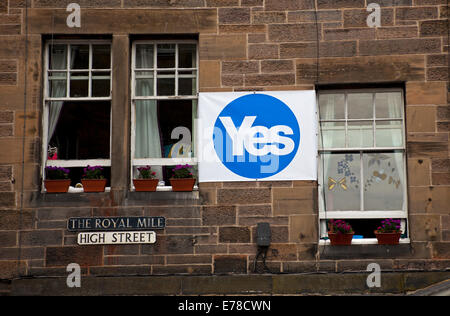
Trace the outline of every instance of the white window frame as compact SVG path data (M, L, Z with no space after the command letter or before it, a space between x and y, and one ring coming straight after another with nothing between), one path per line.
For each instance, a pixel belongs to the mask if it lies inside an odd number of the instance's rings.
M88 165L94 166L111 167L111 152L112 110L112 105L110 112L110 155L109 159L95 159L73 160L48 160L48 142L49 106L50 102L59 101L112 101L113 61L112 40L62 40L58 39L56 40L50 40L45 43L44 54L44 70L43 123L42 160L41 176L45 181L45 167L49 166L70 168L71 167L85 167ZM68 45L67 65L65 70L59 70L55 72L67 72L67 79L66 97L49 97L49 72L52 72L49 68L49 63L50 45ZM77 70L71 70L69 65L71 52L70 45L89 45L89 69ZM70 72L89 72L89 78L88 97L70 97ZM92 45L96 44L110 44L111 63L109 69L92 69ZM103 72L110 71L110 95L107 97L92 97L92 72ZM68 192L82 192L82 189L74 189L70 188ZM43 193L45 190L44 183L42 183L41 190Z
M406 140L406 123L404 97L404 93L403 89L397 88L376 88L372 89L351 89L329 90L322 90L317 93L317 104L319 104L319 99L320 95L329 94L344 94L345 98L345 111L346 115L345 119L321 119L318 112L319 122L319 130L318 181L319 221L319 244L329 244L329 240L323 240L322 238L327 236L326 220L333 219L373 219L396 218L401 219L401 228L403 232L407 231L409 235L409 229L407 229L408 221L407 169ZM364 173L364 168L362 154L373 152L401 152L403 155L403 173L402 177L403 181L403 201L401 210L376 210L364 211L364 189L361 185L361 210L334 211L326 211L325 190L327 186L323 168L323 154L328 153L351 153L360 155L361 169L361 177ZM376 93L385 93L387 92L397 92L401 93L402 103L401 111L402 131L402 146L398 147L376 147L376 122L381 121L400 121L397 119L392 119L386 118L378 119L374 114L372 119L347 119L348 107L348 94L353 93L372 93L373 97L372 107L375 112L375 97ZM321 122L350 122L353 121L371 121L373 124L373 146L369 147L322 148L323 141L322 137L321 126ZM363 239L353 239L351 244L377 244L376 238L365 238ZM409 243L409 238L401 238L400 243ZM345 129L345 137L347 145L347 126Z
M135 158L136 124L135 116L136 106L136 101L141 100L198 100L199 88L199 56L198 41L194 40L137 40L132 42L131 84L131 158L130 183L133 191L133 170L135 166L142 166L146 165L155 166L171 166L181 164L197 165L197 157L185 158ZM195 71L196 89L195 95L157 96L157 70L172 71L175 73L175 94L178 94L178 71ZM154 83L154 96L136 96L136 71L144 71L153 72ZM157 68L157 44L176 44L175 55L175 68ZM196 68L178 68L178 44L196 44ZM154 45L153 64L153 68L142 68L136 69L136 45L140 44L149 44ZM192 139L196 139L197 135L196 120L194 120L192 128ZM172 188L166 185L165 187L158 186L158 190L169 190ZM194 154L198 153L194 147ZM198 114L195 115L196 119Z

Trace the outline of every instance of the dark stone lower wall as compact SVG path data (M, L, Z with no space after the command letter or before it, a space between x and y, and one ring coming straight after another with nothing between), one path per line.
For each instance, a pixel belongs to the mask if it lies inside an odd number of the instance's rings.
M381 272L380 287L369 288L366 283L369 272L351 273L291 274L265 275L201 276L157 276L139 277L135 276L123 277L82 277L80 287L69 288L66 284L66 278L33 278L12 280L9 295L33 295L38 296L71 295L163 295L344 295L391 294L402 295L421 289L450 278L450 271L445 272Z
M79 263L83 277L124 276L210 275L233 274L257 275L261 273L335 273L351 271L365 271L369 263L378 263L382 269L389 271L444 271L450 267L449 243L432 240L420 241L411 236L411 243L394 246L370 245L354 245L346 247L318 246L317 184L309 181L274 182L214 183L200 186L200 190L186 193L167 192L145 193L131 192L64 194L28 193L24 211L2 210L0 224L0 279L31 277L67 276L66 268L69 263ZM76 241L78 233L67 231L67 220L72 217L93 217L98 216L163 216L167 219L165 229L157 231L156 243L143 245L101 245L79 246ZM256 228L259 222L267 222L271 224L272 238L264 266L260 256L257 261Z

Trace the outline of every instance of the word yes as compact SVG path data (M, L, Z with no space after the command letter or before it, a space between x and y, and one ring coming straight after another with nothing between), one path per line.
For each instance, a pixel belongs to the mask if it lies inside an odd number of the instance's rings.
M279 125L271 127L270 129L264 126L252 126L257 117L255 116L246 116L243 121L239 129L237 129L232 120L231 117L220 117L220 119L230 137L233 141L233 156L244 156L244 147L251 155L258 156L264 156L270 154L278 155L280 156L289 154L295 149L295 143L291 138L279 135L283 133L286 135L293 135L294 133L290 127L285 125ZM277 144L285 146L281 149ZM258 138L257 135L261 135Z

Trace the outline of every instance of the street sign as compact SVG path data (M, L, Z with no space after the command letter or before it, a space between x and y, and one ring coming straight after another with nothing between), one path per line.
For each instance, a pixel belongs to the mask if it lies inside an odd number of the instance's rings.
M163 229L165 228L165 218L160 216L154 217L97 217L75 218L69 218L67 224L67 229L70 231L128 231Z
M121 232L82 232L78 234L77 241L79 245L105 245L128 244L152 244L156 242L156 233L153 231L123 231Z

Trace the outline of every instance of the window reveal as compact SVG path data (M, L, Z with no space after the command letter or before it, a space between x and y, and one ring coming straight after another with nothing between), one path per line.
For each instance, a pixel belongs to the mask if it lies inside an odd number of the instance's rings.
M168 184L172 168L176 165L182 163L195 164L194 151L194 128L197 111L197 81L198 69L197 44L191 41L173 42L136 41L133 45L133 55L132 66L133 70L132 91L133 98L132 111L132 151L133 165L132 176L136 174L137 166L150 165L156 172L158 178Z
M405 219L401 225L406 226L407 209L405 157L403 96L401 91L392 89L385 91L381 90L363 91L339 91L321 92L318 97L320 114L320 160L321 173L319 180L322 188L319 200L320 204L321 236L326 236L326 220L332 218L354 219L358 235L358 227L364 231L365 237L374 237L367 233L367 225L363 223L373 219L393 217Z
M46 78L44 94L45 113L44 122L44 152L48 153L43 158L45 162L44 166L63 166L71 170L71 178L73 186L81 180L83 166L91 165L99 165L106 167L105 172L109 179L110 169L111 79L112 60L111 55L111 44L107 41L82 41L78 40L70 41L57 40L46 43Z

